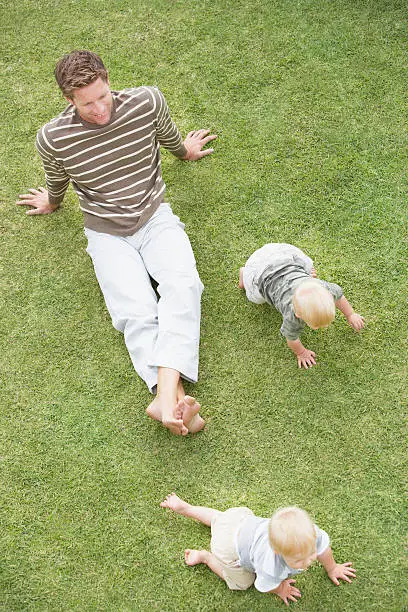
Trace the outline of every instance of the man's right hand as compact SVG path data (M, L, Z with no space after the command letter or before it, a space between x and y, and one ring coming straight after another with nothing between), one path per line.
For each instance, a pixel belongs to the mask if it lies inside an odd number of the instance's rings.
M27 215L32 215L49 214L53 212L58 208L58 204L50 204L48 197L48 191L40 186L38 190L34 189L29 189L30 193L19 195L20 199L15 204L20 205L32 206L33 208L26 212Z

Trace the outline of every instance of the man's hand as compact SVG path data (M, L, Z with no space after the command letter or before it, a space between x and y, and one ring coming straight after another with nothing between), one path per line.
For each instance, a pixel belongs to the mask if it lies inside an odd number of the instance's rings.
M33 208L26 212L27 215L32 215L49 214L55 211L58 207L58 205L49 203L48 195L48 191L40 186L38 190L34 189L29 189L30 193L19 195L20 199L15 204L20 205L32 206Z
M356 570L352 566L352 562L348 562L343 564L337 564L331 569L327 572L329 577L335 585L339 586L339 579L346 581L351 583L351 578L356 578Z
M304 349L301 353L296 355L297 357L298 367L300 368L305 367L303 368L307 369L311 367L316 364L315 356L316 356L315 352L305 348Z
M194 161L198 160L207 155L211 154L215 150L212 148L202 150L205 145L209 142L217 138L217 135L208 135L210 130L201 129L196 131L192 131L188 133L183 143L187 150L187 152L183 159L189 161Z
M356 313L353 312L353 313L348 316L347 315L347 320L350 325L357 332L364 328L364 319L360 314Z
M296 597L300 598L302 593L295 587L291 585L297 582L293 579L287 579L282 581L278 587L271 592L276 593L284 602L289 607L289 600L296 602L297 601Z

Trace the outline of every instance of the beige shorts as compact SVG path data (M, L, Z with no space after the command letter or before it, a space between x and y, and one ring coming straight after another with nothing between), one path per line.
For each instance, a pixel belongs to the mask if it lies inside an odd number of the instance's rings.
M240 567L238 553L236 549L236 539L238 531L243 521L249 516L253 516L253 512L249 508L243 507L236 507L226 511L217 513L211 524L211 551L222 565L222 573L225 581L231 590L244 590L249 588L255 580L256 574L244 568Z

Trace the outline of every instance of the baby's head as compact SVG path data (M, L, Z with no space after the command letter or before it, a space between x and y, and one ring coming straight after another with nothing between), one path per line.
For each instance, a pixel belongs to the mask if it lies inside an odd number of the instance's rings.
M275 552L283 557L288 566L294 569L306 569L316 560L316 534L314 526L307 512L297 507L286 507L278 510L273 514L269 522L269 541L271 546Z
M317 280L312 279L304 282L299 285L294 292L292 300L294 311L296 316L301 319L311 328L315 330L323 327L327 327L335 318L335 305L333 297L327 289Z

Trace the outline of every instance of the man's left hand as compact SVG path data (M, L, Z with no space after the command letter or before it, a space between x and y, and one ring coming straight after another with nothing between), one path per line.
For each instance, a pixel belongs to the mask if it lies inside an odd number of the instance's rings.
M212 148L202 150L205 145L209 142L217 138L217 135L209 135L210 130L201 129L196 131L192 131L188 133L183 143L187 151L187 152L183 159L189 161L194 161L198 160L207 155L213 153L214 149Z

